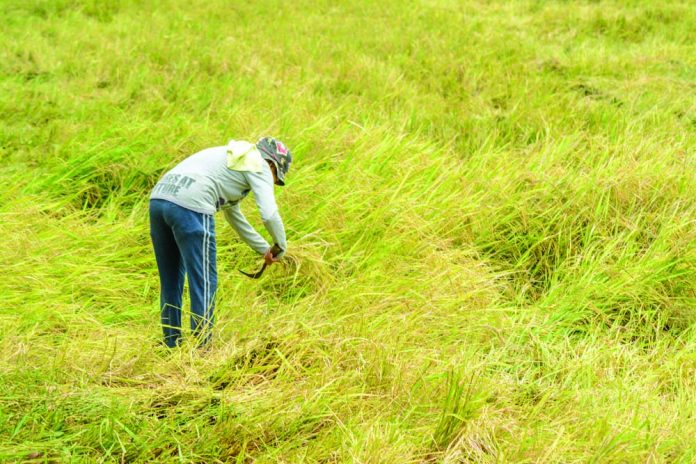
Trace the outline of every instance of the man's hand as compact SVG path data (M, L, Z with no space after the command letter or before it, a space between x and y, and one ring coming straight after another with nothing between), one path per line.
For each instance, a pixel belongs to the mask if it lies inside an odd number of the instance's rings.
M269 248L265 253L264 256L264 260L266 265L269 266L274 263L280 261L280 259L275 258L272 252L273 248Z

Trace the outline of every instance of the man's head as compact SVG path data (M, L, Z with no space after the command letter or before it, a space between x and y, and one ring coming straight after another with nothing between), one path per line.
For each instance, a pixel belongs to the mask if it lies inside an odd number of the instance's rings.
M263 158L268 161L272 168L274 175L274 180L277 185L285 186L285 176L289 170L292 159L289 149L280 141L271 137L262 137L256 144L257 149L261 152Z

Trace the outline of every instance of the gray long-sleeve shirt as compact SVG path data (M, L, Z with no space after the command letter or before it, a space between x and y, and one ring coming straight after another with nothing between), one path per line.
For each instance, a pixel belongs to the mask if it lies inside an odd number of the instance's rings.
M227 154L225 145L203 150L187 158L165 174L155 186L149 198L167 200L185 208L205 214L213 214L221 208L227 220L243 241L258 253L263 254L271 246L249 223L241 212L239 203L252 190L264 225L273 239L283 251L278 257L282 257L287 247L285 231L274 196L274 186L273 175L267 163L262 163L262 172L238 171L227 168Z

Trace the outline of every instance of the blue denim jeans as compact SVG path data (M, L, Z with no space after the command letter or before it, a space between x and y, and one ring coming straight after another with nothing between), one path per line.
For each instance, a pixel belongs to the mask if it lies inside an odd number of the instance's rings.
M181 338L182 298L185 274L187 276L191 303L191 329L200 346L206 345L210 340L214 316L215 296L217 285L215 228L213 216L192 211L165 200L154 199L150 201L150 232L160 278L160 299L161 317L165 344L171 348L179 345Z

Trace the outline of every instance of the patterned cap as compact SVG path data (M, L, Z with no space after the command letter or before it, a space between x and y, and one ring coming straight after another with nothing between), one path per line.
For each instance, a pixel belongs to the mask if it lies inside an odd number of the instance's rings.
M263 158L272 162L275 166L279 185L284 186L285 184L285 176L289 170L292 159L291 151L280 141L272 137L262 137L256 144L257 149L259 150Z

